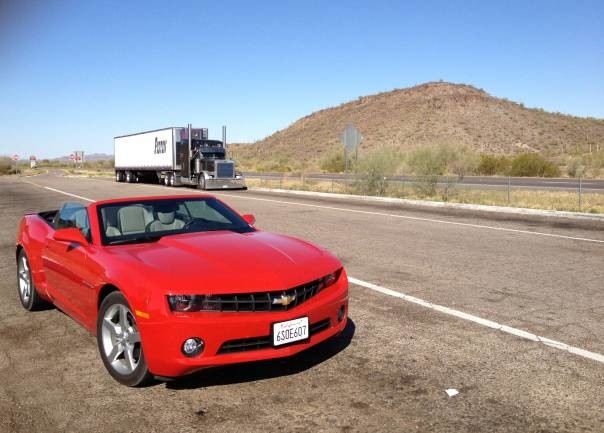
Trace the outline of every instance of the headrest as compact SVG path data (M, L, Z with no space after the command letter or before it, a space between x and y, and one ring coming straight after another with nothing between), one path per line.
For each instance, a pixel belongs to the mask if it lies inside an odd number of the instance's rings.
M158 211L157 213L158 219L161 223L165 225L172 224L174 221L175 217L175 213L174 211L170 211L166 212Z

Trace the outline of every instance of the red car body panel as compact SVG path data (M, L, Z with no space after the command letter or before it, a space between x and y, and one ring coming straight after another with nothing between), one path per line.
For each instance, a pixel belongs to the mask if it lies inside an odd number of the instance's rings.
M286 311L258 312L219 312L211 311L184 313L170 311L167 295L247 293L286 290L315 280L342 268L340 261L328 252L305 241L258 230L249 234L223 231L173 234L153 243L118 245L102 245L97 206L110 203L175 198L167 196L117 199L92 203L88 207L92 242L85 246L53 239L54 228L38 214L27 215L22 219L17 236L17 248L24 248L29 258L33 281L40 295L60 308L95 334L98 308L106 290L117 289L123 293L136 316L145 357L150 371L155 375L173 377L187 374L204 367L289 356L306 349L342 331L346 325L348 286L346 273L343 269L336 282L305 302ZM304 341L281 347L271 347L234 353L217 353L222 343L232 340L270 336L272 323L303 317L308 317L310 325L329 319L329 326ZM191 336L204 339L205 346L201 355L186 358L181 351L183 341ZM346 313L343 320L338 320L338 312L343 305ZM177 198L201 198L196 194Z

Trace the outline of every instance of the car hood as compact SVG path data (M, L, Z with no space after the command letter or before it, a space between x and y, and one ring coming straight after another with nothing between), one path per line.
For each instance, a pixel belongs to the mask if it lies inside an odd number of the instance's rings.
M151 284L169 288L171 292L188 293L197 293L210 291L214 293L234 293L286 289L314 280L334 271L341 266L339 261L328 252L307 242L287 236L258 231L242 234L229 231L213 231L165 236L153 243L117 246L111 247L112 253L121 256L122 260L134 262L141 267L141 271Z

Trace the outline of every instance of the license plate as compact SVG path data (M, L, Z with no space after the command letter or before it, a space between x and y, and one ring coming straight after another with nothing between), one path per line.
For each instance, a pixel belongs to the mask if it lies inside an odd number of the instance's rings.
M273 324L273 345L278 346L293 342L307 339L309 335L308 317L303 317L297 319Z

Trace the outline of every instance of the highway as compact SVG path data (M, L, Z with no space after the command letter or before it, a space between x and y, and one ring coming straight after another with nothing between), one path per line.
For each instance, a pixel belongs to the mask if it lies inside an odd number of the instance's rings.
M3 220L0 232L0 366L0 431L79 431L362 432L604 432L604 231L602 225L579 225L559 221L513 220L469 214L436 214L426 210L385 207L248 191L216 192L217 196L240 212L255 214L258 228L293 235L324 246L342 259L350 277L350 323L343 336L290 359L207 370L186 378L141 389L126 389L112 380L103 368L93 336L57 309L27 314L19 303L15 280L14 239L22 214L58 208L65 201L91 201L116 197L193 193L197 190L140 184L119 184L109 180L68 177L55 172L31 177L0 176L0 210ZM452 398L446 394L449 388L460 392ZM534 180L542 185L551 180Z
M604 179L582 179L580 183L579 178L542 178L520 177L486 176L466 176L456 182L460 185L488 188L507 188L509 183L512 188L535 190L547 190L578 191L580 186L586 192L593 192L604 193ZM305 180L344 181L348 179L354 179L354 175L350 174L309 173L304 175ZM251 178L278 179L284 176L284 173L271 172L261 173L246 172L244 175ZM417 177L409 176L387 176L388 180L400 182L412 182L417 180ZM300 174L290 174L286 173L285 176L300 177ZM446 182L446 177L442 176L440 182Z

